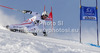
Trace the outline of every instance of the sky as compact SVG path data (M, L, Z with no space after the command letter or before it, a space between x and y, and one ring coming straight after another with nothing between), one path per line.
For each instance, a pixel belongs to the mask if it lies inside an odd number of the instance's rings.
M41 14L43 12L44 6L45 4L46 8L46 9L49 13L50 11L51 5L53 8L53 14L54 20L55 22L59 21L59 20L64 22L64 26L60 26L65 28L66 27L73 27L78 28L79 24L80 12L80 7L79 9L80 5L80 0L62 0L64 1L60 0L28 0L30 1L26 0L22 1L24 0L1 0L0 3L0 5L2 5L10 7L15 9L24 10L31 10L37 12ZM22 13L18 12L8 9L0 7L0 9L2 9L6 14L13 15L17 16L18 19L22 21L23 17L24 16L27 18L25 19L32 17L30 15L23 15ZM95 6L95 0L91 0L93 1L89 0L83 0L85 1L82 0L82 5L93 6ZM99 6L99 0L98 1L98 8ZM28 16L29 16L31 17L27 17Z
M20 10L31 10L35 12L37 12L41 14L42 13L44 9L44 5L46 6L46 10L49 12L52 10L50 9L52 5L53 10L53 14L54 22L56 22L56 26L53 27L55 28L69 29L67 28L75 29L79 29L80 23L80 0L0 0L0 5L8 6L9 7ZM33 16L25 14L23 14L23 13L12 10L5 8L0 7L1 10L6 14L10 16L15 16L14 18L17 20L19 20L19 22L23 22L24 20L23 18L25 17L27 19ZM86 35L85 33L90 34L91 36L91 32L95 32L93 33L96 34L96 22L94 21L82 21L82 31L83 33L81 34ZM95 0L82 0L82 5L85 6L92 6L94 7L96 3L95 4ZM98 17L100 17L100 9L99 11L100 7L100 0L98 0ZM58 23L58 21L63 21L63 24L59 26ZM79 32L75 33L73 33L74 34L79 35ZM100 25L100 20L99 22L99 27ZM72 34L72 33L66 33L68 34ZM11 19L10 17L8 18ZM100 31L100 28L99 29Z

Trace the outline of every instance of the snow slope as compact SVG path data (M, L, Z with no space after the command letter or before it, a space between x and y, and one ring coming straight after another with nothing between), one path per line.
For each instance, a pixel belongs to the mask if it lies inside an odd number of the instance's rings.
M93 47L88 45L82 44L81 44L78 42L68 40L64 40L53 38L41 36L33 36L32 34L28 34L20 33L11 32L8 30L7 30L1 26L0 27L0 53L100 53L100 48Z

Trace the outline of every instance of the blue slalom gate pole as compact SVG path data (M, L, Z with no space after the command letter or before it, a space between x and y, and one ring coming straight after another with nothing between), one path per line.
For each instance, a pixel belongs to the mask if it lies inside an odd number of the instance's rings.
M81 18L80 20L80 35L79 40L80 38L80 43L82 43L81 40ZM81 0L80 1L80 18L81 16Z
M97 0L96 1L96 5L97 17L97 45L99 45L99 38L98 27L98 10L97 3L98 5Z

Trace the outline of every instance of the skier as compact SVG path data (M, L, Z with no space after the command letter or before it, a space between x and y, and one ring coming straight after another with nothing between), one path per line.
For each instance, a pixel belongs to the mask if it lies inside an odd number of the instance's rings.
M37 28L41 23L43 26L43 32L44 36L47 36L45 28L45 22L46 24L45 19L50 15L46 12L48 11L44 11L41 16L39 13L30 11L31 10L23 10L22 13L26 14L30 14L34 16L29 20L34 22L32 23L34 23L36 27L34 29L38 30L37 29ZM37 34L37 32L32 33L36 36Z

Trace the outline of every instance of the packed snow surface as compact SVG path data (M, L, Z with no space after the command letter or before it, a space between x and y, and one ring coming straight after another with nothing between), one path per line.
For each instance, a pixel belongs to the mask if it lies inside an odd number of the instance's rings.
M40 35L42 36L35 36L31 34L21 33L15 32L11 32L3 27L1 25L0 27L0 53L100 53L100 48L95 47L84 44L81 44L78 42L70 40L63 40L50 37L47 36L47 37Z

